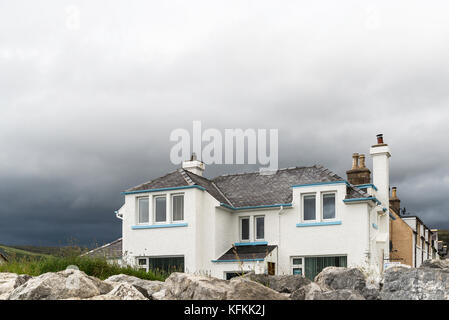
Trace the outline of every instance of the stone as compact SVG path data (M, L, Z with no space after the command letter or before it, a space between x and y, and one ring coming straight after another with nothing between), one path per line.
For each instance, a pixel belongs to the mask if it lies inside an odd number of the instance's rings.
M337 289L339 290L324 291L318 292L320 291L316 291L306 300L365 300L365 299L358 291L349 289Z
M69 269L55 273L50 272L31 279L14 289L8 297L9 300L55 300L71 298L88 298L108 293L113 289L113 286L94 277L87 276L84 272L73 269Z
M0 300L5 300L14 289L28 281L28 280L32 278L31 276L25 275L20 275L13 273L0 273Z
M229 300L286 300L289 298L284 295L257 282L252 281L247 279L237 277L230 280L230 289L227 293L226 299Z
M300 275L275 275L259 274L249 273L243 277L262 284L278 292L283 293L292 293L302 287L307 285L311 283L310 280Z
M105 280L105 282L113 284L120 283L127 283L134 286L138 290L143 294L146 298L151 299L152 295L157 292L161 290L164 282L158 281L153 281L141 279L133 276L122 274L118 274L120 275L115 275L110 277Z
M152 295L152 299L163 300L268 300L287 300L285 296L259 283L246 279L240 277L231 279L230 281L217 279L217 278L180 273L172 273L165 282L161 293L156 293Z
M364 275L359 269L355 268L331 267L327 267L320 272L315 278L315 282L323 288L327 288L332 290L345 289L349 289L359 291L361 293L366 286L366 280Z
M431 267L416 268L393 267L385 271L384 275L383 284L380 294L381 299L386 300L449 300L449 269L442 269Z
M300 288L291 294L290 298L293 300L313 300L313 298L316 292L320 293L324 291L319 285L313 282L312 282L307 285Z
M422 263L420 267L421 268L428 268L445 269L449 269L449 260L441 260L434 259L430 260L427 260Z
M164 284L165 293L164 300L225 300L227 295L227 290L229 290L229 285L227 281L215 278L176 272L170 275L166 280Z
M87 300L148 300L137 288L130 284L126 283L117 283L115 287L108 293L104 295L95 296L93 297L87 298Z

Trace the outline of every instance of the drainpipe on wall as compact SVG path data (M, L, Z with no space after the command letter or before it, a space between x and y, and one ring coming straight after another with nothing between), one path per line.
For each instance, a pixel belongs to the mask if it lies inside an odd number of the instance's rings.
M277 273L279 276L279 253L281 237L280 232L280 221L281 213L283 210L283 206L281 206L279 211L278 212L278 240L277 257L277 263L276 261L277 267Z

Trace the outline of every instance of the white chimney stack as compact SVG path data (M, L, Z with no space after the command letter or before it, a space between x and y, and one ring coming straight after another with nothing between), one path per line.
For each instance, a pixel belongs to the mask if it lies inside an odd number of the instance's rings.
M198 160L195 153L193 153L190 160L186 161L183 161L182 165L182 169L184 169L197 175L202 176L205 169L205 167L204 163Z
M389 209L389 158L391 157L390 150L388 145L384 143L382 134L377 134L377 144L372 146L370 149L370 154L373 160L373 184L378 188L377 194L377 198L382 204L385 208Z

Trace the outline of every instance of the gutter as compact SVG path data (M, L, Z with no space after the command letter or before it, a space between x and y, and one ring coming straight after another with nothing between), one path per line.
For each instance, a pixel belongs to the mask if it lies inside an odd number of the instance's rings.
M237 211L238 210L242 210L261 209L269 208L286 207L292 207L292 205L291 203L285 204L278 204L268 205L252 206L238 207L234 207L224 203L220 203L220 206L227 208L231 210Z
M281 237L280 233L281 229L280 225L281 221L281 213L285 207L281 206L279 211L278 212L278 238L277 255L277 259L276 263L277 269L278 272L274 272L278 274L279 274L279 250L281 242Z

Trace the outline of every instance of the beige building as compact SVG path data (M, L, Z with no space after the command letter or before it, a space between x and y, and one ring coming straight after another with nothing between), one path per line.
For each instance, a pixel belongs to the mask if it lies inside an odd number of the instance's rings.
M438 237L437 230L428 228L419 217L410 215L401 215L400 200L397 196L397 190L394 186L392 189L392 195L390 199L390 212L392 219L390 219L390 262L398 262L409 265L413 267L419 267L423 261L430 259L435 259L439 258L438 253Z

